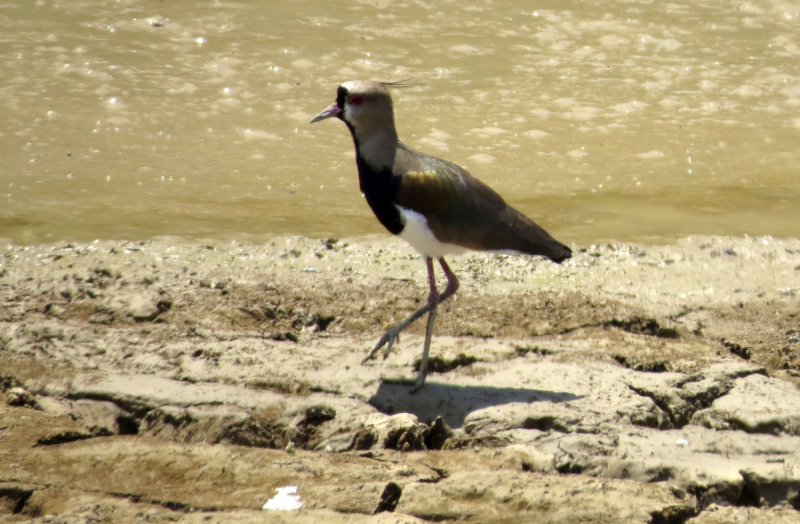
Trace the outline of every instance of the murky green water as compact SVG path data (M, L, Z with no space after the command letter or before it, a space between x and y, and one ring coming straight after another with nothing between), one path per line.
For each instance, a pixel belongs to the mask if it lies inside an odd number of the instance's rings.
M664 242L694 234L800 236L800 2L654 1L320 1L15 1L0 3L0 236L21 243L108 238L142 239L159 235L263 241L275 235L346 236L382 232L359 193L350 137L340 121L308 125L309 118L332 102L337 84L356 78L395 80L413 77L426 85L394 93L400 137L411 146L465 166L565 242L588 243L609 240Z

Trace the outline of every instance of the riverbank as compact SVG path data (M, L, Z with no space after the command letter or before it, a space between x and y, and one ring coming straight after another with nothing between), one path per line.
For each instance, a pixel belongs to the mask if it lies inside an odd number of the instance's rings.
M286 237L264 245L200 244L165 238L146 242L104 242L0 248L0 377L5 399L0 405L0 520L25 522L58 514L48 522L281 522L413 522L430 520L600 522L728 522L747 516L749 522L794 522L800 503L800 240L712 238L687 239L671 246L611 245L576 247L574 259L561 267L544 260L497 255L469 254L451 261L462 285L457 298L440 310L432 350L433 372L418 395L380 379L413 377L422 342L423 323L412 326L388 359L359 364L382 330L420 306L428 293L424 265L412 251L393 239L318 240ZM279 487L297 486L303 508L293 513L260 511Z

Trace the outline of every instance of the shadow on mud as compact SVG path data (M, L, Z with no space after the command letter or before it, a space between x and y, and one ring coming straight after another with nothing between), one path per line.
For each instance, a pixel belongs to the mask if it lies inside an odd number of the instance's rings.
M408 413L416 415L420 421L430 422L440 415L451 428L461 428L466 416L477 410L492 406L514 403L529 403L544 402L558 403L580 399L584 396L565 392L518 388L503 388L480 386L461 386L428 382L417 394L411 394L412 385L382 382L375 394L367 401L373 406L385 414Z

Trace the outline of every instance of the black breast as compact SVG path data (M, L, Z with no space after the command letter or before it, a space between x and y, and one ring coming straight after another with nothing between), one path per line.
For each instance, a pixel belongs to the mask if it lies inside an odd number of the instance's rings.
M356 159L359 177L360 188L372 210L380 222L390 233L397 235L404 229L404 223L400 213L395 204L398 190L400 185L401 177L393 174L390 168L379 171L370 167L357 152Z

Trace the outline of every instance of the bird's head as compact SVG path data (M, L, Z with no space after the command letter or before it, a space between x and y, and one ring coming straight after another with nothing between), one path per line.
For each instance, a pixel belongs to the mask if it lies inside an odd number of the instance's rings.
M329 107L314 117L310 123L314 123L332 117L336 117L342 120L352 128L361 129L379 123L393 122L393 112L391 96L387 88L390 84L379 82L357 80L346 82L338 87L336 101Z
M411 87L415 85L405 81L391 83L355 80L346 82L338 87L336 101L329 107L315 116L311 121L312 124L335 116L346 123L354 139L359 155L375 168L380 168L391 164L394 154L394 147L398 141L394 121L392 99L388 88L401 87Z
M384 82L356 80L343 83L338 87L336 101L329 107L315 116L310 123L315 123L334 116L342 120L352 128L360 129L378 126L394 125L392 99L388 88L398 88L415 87L419 85L408 80L393 82Z

